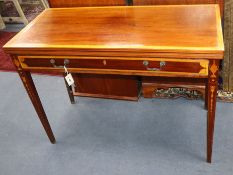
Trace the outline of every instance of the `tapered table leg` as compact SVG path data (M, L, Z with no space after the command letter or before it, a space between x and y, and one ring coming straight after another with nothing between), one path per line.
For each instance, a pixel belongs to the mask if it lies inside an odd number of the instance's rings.
M207 79L205 85L205 109L208 110L208 80L210 79Z
M218 60L214 60L209 62L209 68L208 87L208 105L207 124L207 162L211 163L212 155L213 140L214 134L215 113L216 107L216 99L218 84L218 76L219 62Z
M35 109L42 124L46 132L48 137L49 137L51 143L55 143L56 141L52 131L46 115L45 113L39 97L33 81L31 75L31 73L23 70L19 68L18 71L20 77L28 94Z

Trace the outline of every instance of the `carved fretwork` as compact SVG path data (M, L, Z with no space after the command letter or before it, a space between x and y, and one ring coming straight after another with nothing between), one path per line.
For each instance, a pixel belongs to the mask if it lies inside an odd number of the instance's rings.
M173 87L169 88L159 88L154 90L154 97L157 98L175 98L173 99L177 98L182 97L189 99L199 99L203 98L203 94L204 95L202 91L195 90L193 89L178 87Z

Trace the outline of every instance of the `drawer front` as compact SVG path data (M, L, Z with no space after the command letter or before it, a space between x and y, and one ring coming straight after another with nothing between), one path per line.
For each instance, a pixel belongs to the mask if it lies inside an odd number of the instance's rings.
M96 57L92 58L88 57L47 57L37 56L39 57L33 56L20 56L19 59L22 67L26 69L58 69L63 70L65 65L71 72L73 71L82 72L86 70L88 74L92 71L97 71L109 73L116 71L119 72L127 72L130 74L138 74L143 73L151 75L160 73L169 74L185 75L208 76L208 60L199 60L183 59L149 58L105 58L101 57L101 58Z

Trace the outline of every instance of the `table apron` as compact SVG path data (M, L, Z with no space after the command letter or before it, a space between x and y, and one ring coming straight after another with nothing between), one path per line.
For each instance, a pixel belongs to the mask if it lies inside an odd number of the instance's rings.
M61 73L65 71L64 66L68 69L69 72L82 73L105 74L135 75L144 76L157 76L180 77L198 77L202 78L208 77L208 70L209 60L205 59L190 59L168 58L144 58L110 57L85 57L63 56L18 56L18 59L22 68L26 70L35 71L42 71L61 72Z

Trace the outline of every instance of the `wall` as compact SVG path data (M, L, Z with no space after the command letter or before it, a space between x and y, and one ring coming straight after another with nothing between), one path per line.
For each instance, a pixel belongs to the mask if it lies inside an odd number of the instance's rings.
M233 0L225 0L225 4L224 21L224 33L225 51L225 55L223 63L223 70L222 74L223 82L223 86L224 90L229 91L233 91Z

